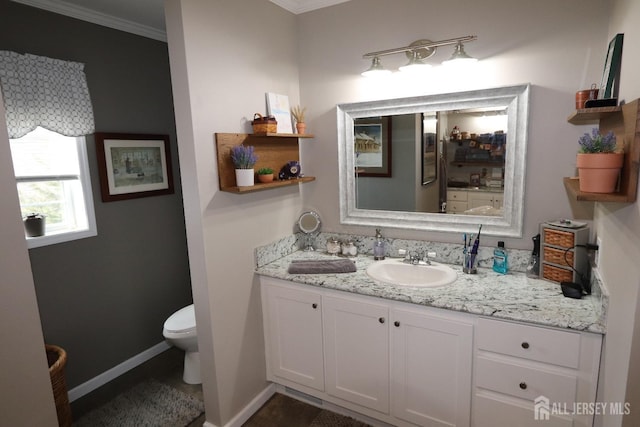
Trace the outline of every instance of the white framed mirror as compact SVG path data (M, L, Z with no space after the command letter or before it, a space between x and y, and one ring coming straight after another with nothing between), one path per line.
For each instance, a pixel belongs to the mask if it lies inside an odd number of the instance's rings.
M452 232L473 232L483 223L483 234L511 237L522 237L524 193L530 86L528 84L472 91L337 105L337 121L339 156L340 218L341 224ZM436 137L440 143L437 180L429 180L426 186L421 167L424 135L421 125L414 128L415 147L408 144L415 153L413 160L404 163L395 155L392 172L385 175L360 177L361 167L360 153L356 150L355 125L365 120L369 123L376 118L390 123L405 121L419 123L425 117L435 116L438 120ZM481 138L456 139L452 134L455 120L461 120L461 113L468 115L503 115L504 124L491 135L500 134L501 148L494 151L501 156L500 164L485 166L477 163L478 171L461 173L467 176L468 188L461 189L450 179L459 166L452 157L458 154L457 149L468 149L469 144L484 146ZM446 195L456 191L465 191L479 193L499 192L500 209L479 209L475 206L454 214L446 208ZM437 209L431 210L420 207L424 202L412 201L407 207L394 199L400 194L412 196L421 192L435 194ZM390 201L387 205L368 205L363 195L366 191L373 195L370 199ZM391 185L396 170L398 176L408 171L408 176L398 188ZM487 143L487 162L495 160L492 143ZM499 188L487 188L488 177L499 180ZM392 144L395 153L400 141L397 137ZM462 129L479 134L485 130ZM446 157L447 148L454 153Z

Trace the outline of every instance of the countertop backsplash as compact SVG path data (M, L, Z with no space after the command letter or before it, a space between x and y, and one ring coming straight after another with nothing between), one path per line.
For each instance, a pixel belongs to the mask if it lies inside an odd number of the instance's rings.
M399 249L405 249L410 253L436 252L433 261L449 264L463 265L463 245L459 244L388 238L384 238L385 242L385 257L399 257L398 253ZM255 255L256 266L260 267L303 248L307 237L301 233L296 233L264 246L256 248ZM321 232L314 237L314 246L318 252L325 252L326 242L329 238L334 237L341 241L351 240L356 246L360 255L371 255L375 236L362 236L347 234ZM508 256L509 270L515 272L525 272L531 255L531 251L507 248ZM489 247L480 245L477 260L477 266L481 268L491 268L493 261L493 247Z

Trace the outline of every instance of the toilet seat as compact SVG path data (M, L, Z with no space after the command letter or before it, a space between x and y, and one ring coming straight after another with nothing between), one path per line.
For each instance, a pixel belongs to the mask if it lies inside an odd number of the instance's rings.
M164 324L164 331L171 333L178 333L185 334L191 332L195 332L196 328L196 323L194 305L192 304L177 311L166 320Z

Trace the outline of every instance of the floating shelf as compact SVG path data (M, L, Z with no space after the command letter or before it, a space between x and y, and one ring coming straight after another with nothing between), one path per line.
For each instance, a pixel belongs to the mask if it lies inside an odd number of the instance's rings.
M302 134L280 133L273 133L268 132L264 133L260 133L248 134L248 135L260 137L266 137L287 138L314 138L314 134Z
M568 117L567 121L572 124L578 125L598 122L601 118L608 117L615 113L619 112L623 109L619 106L614 107L598 107L594 108L582 109L577 110Z
M632 203L636 201L638 185L638 177L640 166L640 99L633 101L618 107L604 107L576 110L567 120L573 124L579 124L598 123L601 135L612 130L616 136L617 141L623 143L625 156L624 162L620 177L619 189L617 193L604 194L596 193L587 193L579 191L579 180L575 178L564 178L564 184L570 195L578 201L586 201Z
M238 186L220 188L221 191L235 193L247 193L260 191L274 188L295 185L315 181L316 177L301 177L301 178L285 180L275 180L269 183L257 183L253 186L249 186L237 187Z
M566 177L563 179L565 187L577 201L589 201L608 202L627 203L631 203L635 201L635 197L630 197L629 195L621 193L610 193L606 194L598 193L590 193L579 191L579 181L577 177Z
M235 177L235 170L230 158L230 151L232 147L243 144L254 146L254 151L258 158L253 170L269 167L274 170L274 174L277 176L282 167L290 161L300 161L298 138L312 138L312 135L273 133L246 134L234 133L216 133L215 137L220 191L238 194L243 194L315 181L316 177L304 176L296 179L282 180L275 180L270 183L257 183L253 186L237 187ZM301 170L304 174L304 164Z

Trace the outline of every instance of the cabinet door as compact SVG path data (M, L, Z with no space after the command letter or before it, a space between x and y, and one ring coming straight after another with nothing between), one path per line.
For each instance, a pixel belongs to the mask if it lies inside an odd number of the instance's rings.
M326 392L331 395L368 408L387 414L389 410L389 343L388 310L386 306L347 299L325 296L323 302L323 319L325 340Z
M442 317L396 309L391 314L391 376L392 380L391 389L392 415L421 426L469 426L471 407L471 377L473 324Z
M274 285L268 285L263 288L266 293L266 308L268 312L268 319L265 325L267 346L267 359L271 374L321 391L324 390L323 349L322 326L321 295L315 292L300 290Z
M468 209L468 203L465 201L448 201L447 204L447 213L456 214L462 213Z

